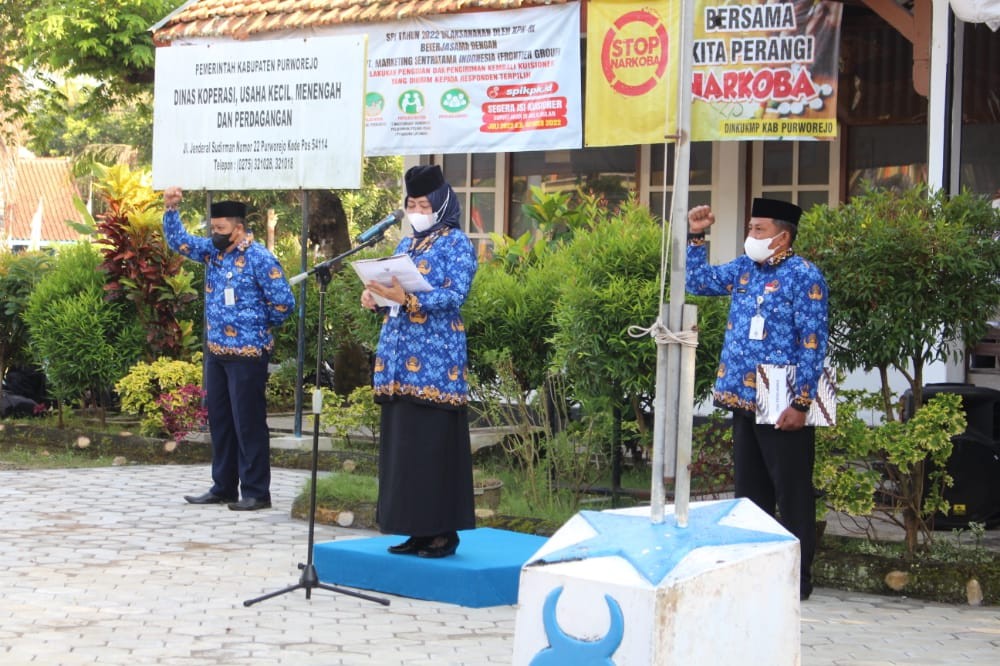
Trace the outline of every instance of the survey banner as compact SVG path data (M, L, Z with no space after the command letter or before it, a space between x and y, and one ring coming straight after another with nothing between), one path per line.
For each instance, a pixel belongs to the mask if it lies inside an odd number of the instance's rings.
M366 155L409 155L446 153L507 152L580 148L582 141L582 108L580 87L579 4L575 2L562 5L423 17L382 24L352 27L368 33L370 48L366 99Z

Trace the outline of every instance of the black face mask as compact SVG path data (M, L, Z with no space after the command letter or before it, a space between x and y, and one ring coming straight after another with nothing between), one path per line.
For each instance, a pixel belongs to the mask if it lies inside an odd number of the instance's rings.
M232 243L231 239L232 231L229 234L213 233L211 239L214 247L221 252L226 250Z

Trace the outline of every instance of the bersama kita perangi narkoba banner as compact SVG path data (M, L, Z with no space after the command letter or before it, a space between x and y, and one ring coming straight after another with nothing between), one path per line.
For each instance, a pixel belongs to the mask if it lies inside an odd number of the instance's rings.
M839 42L842 4L823 0L794 0L790 2L718 2L698 0L694 23L692 106L692 139L701 141L773 139L835 139L837 132L836 122Z
M691 104L692 139L698 141L813 138L836 138L836 104L841 4L822 0L799 0L783 2L696 0L694 12L693 73ZM680 0L647 3L615 0L590 0L588 7L587 86L585 143L589 146L657 143L676 135L676 94L679 76Z
M579 29L579 3L571 2L564 5L425 17L384 24L354 27L369 35L369 63L366 100L366 155L404 155L446 153L503 152L580 148L582 141Z

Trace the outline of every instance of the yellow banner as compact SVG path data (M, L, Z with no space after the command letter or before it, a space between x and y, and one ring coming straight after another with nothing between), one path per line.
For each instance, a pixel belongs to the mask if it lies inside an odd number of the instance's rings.
M606 146L660 143L669 135L676 134L676 120L679 41L679 2L638 2L630 0L589 0L587 8L587 50L584 142L586 146Z
M839 39L842 3L823 0L795 0L780 2L760 0L697 0L694 22L692 106L692 139L701 141L800 138L833 139L837 133L836 123Z

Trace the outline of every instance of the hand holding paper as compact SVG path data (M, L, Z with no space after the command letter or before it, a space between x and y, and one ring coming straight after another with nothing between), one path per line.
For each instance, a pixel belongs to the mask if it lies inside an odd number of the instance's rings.
M351 264L358 276L366 285L373 282L385 288L379 293L374 289L370 289L370 293L377 304L384 307L400 304L388 299L384 295L388 289L398 286L402 288L403 294L415 292L430 291L432 287L419 272L409 255L401 254L377 259L355 261Z

